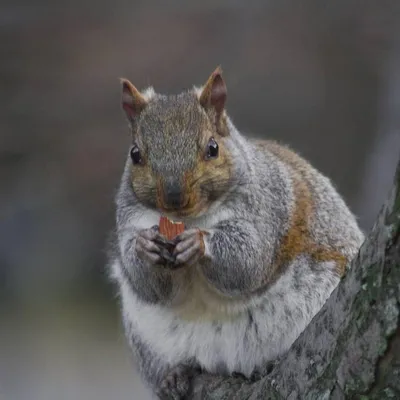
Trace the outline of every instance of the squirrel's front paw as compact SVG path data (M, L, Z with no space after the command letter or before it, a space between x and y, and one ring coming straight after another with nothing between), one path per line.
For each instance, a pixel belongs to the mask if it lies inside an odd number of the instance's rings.
M152 265L164 265L168 262L173 262L174 258L170 255L168 251L159 244L163 239L158 231L158 226L157 226L139 231L136 241L136 252L139 258L148 263Z
M185 231L181 234L176 237L175 241L176 245L172 255L175 257L175 264L178 265L186 264L187 265L191 265L197 262L200 258L204 256L205 252L205 245L203 235L205 234L199 229L190 229Z

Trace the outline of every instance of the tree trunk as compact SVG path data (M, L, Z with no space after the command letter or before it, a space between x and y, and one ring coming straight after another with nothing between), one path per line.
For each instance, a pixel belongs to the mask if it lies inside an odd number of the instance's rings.
M400 160L392 190L370 234L352 263L347 273L321 310L284 356L275 362L266 376L256 382L251 382L235 377L223 377L205 374L198 377L194 384L193 399L230 399L291 399L400 399L400 235Z

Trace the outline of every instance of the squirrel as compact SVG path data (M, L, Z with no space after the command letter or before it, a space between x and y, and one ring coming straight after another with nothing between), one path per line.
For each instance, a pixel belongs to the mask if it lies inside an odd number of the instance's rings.
M143 379L160 399L182 399L190 393L193 377L203 372L227 375L239 375L249 379L264 373L265 366L286 352L324 304L344 274L348 264L358 251L364 238L356 219L329 179L288 147L274 141L249 138L239 132L226 112L227 89L222 74L219 66L202 87L195 87L176 95L157 94L152 87L140 92L128 79L122 79L122 106L129 124L132 139L116 198L116 225L109 265L111 278L116 282L120 298L124 331L137 361ZM161 215L184 223L185 230L169 243L159 230L158 225Z

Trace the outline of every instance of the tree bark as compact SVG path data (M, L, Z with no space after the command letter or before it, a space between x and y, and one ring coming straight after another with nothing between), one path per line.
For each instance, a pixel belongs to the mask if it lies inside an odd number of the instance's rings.
M400 399L400 234L400 159L399 161L393 187L385 204L382 209L372 230L347 272L324 306L284 356L275 362L266 376L256 382L251 382L235 377L226 377L204 374L199 376L195 381L192 398L205 400L242 399L256 400L261 399Z

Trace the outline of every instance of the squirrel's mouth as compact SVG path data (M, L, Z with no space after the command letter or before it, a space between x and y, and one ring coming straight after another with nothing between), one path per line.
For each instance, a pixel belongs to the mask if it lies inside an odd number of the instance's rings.
M175 219L184 218L194 218L199 216L204 213L207 208L207 199L201 196L195 195L197 196L192 195L184 196L181 194L179 201L165 201L163 196L159 196L157 200L157 207L161 213L167 216Z
M206 210L206 206L205 201L201 201L192 206L189 202L185 206L173 209L162 207L161 206L160 210L164 215L175 218L184 218L197 217L201 215Z
M199 213L196 206L196 208L190 207L186 207L188 208L173 209L169 209L161 208L161 212L165 215L171 217L177 218L192 217L196 217Z

